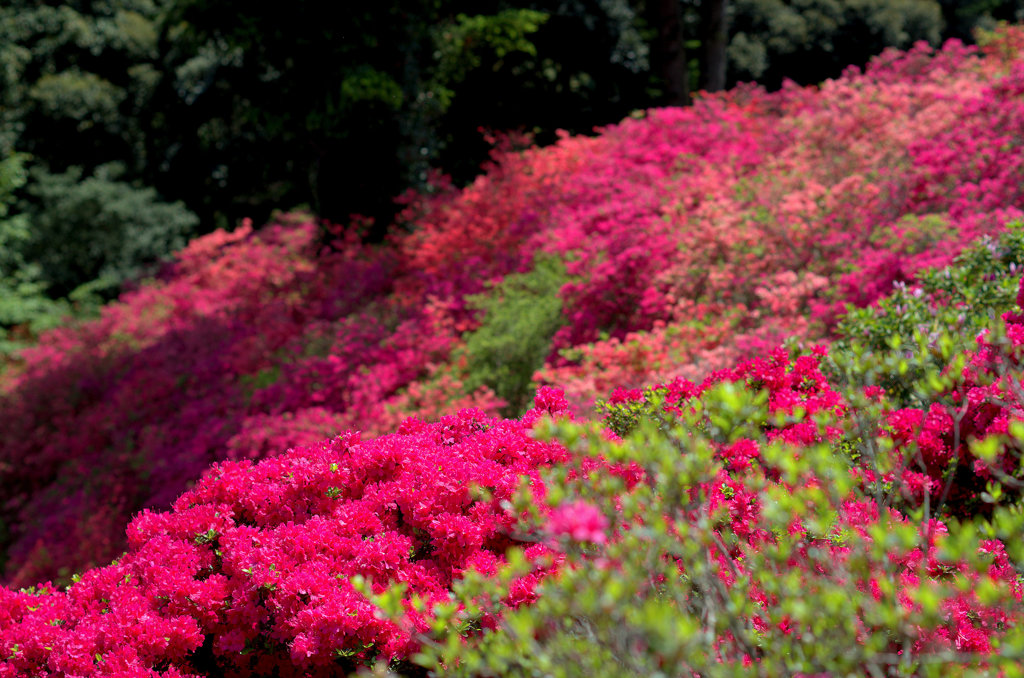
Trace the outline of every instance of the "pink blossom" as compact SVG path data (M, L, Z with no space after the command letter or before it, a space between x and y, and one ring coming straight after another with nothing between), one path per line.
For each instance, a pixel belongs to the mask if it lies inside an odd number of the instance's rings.
M582 542L605 543L607 539L608 521L598 508L582 500L561 505L554 509L549 517L547 527L550 534L557 537L567 537L575 541Z

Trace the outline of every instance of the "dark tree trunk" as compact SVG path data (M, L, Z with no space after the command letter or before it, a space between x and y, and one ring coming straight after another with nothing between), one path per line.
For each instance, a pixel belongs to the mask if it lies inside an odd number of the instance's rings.
M727 62L726 49L728 42L728 0L703 0L702 5L702 40L704 51L704 72L701 77L703 88L709 92L714 92L724 90L726 82L726 66Z
M681 9L679 0L649 0L646 4L646 18L649 24L657 33L651 46L651 70L663 80L664 91L662 103L666 105L681 106L689 104L689 75L685 50Z

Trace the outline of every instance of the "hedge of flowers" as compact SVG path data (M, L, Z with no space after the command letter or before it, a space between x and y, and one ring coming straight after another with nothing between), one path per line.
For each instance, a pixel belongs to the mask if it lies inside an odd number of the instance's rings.
M389 242L375 246L361 243L356 226L344 229L293 216L255 231L250 225L195 240L158 276L105 309L100 320L51 332L0 375L0 564L9 587L69 581L72 574L142 547L124 536L124 527L139 511L176 508L210 465L279 460L346 430L360 430L369 441L398 429L411 416L429 422L466 407L492 418L525 395L506 391L508 384L554 384L563 390L570 411L580 416L613 390L687 377L696 384L747 357L769 354L781 339L830 340L847 302L866 307L930 267L945 265L979 237L998 234L1024 210L1024 144L1015 133L1024 123L1024 32L1011 27L978 49L958 45L885 53L866 69L810 89L788 88L771 95L752 87L701 99L693 108L645 111L592 137L566 137L547 149L525 147L515 138L497 144L492 164L474 184L457 191L441 179L430 194L411 196ZM882 448L931 450L907 473L866 469L862 477L880 492L905 481L916 489L895 493L907 507L926 498L975 510L995 490L1013 493L1013 455L966 456L965 440L1009 432L1012 388L983 346L971 355L960 391L935 390L939 407L967 395L981 408L967 429L959 410L906 412L893 406ZM481 371L495 331L536 287L501 283L529 279L551 261L559 262L561 321L522 341L544 362L517 365L515 379ZM44 597L64 600L52 584Z

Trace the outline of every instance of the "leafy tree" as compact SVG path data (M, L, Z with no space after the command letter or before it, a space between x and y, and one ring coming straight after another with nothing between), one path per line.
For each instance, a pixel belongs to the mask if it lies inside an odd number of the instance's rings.
M545 1L530 3L531 12L541 12L546 18L528 37L534 48L501 54L490 48L472 71L453 88L457 93L436 129L439 150L435 161L461 183L474 177L490 148L477 130L519 130L531 133L540 145L554 141L559 128L574 133L591 133L594 127L617 121L648 101L648 46L634 10L623 0L604 0L599 3ZM448 30L443 22L434 36L439 44L445 44ZM471 56L456 54L454 58L464 61Z
M116 291L121 283L144 272L146 266L157 262L168 253L184 246L186 237L195 231L198 219L180 203L168 204L159 201L154 189L140 189L118 179L120 168L115 165L100 166L91 176L84 176L80 168L75 167L56 175L37 168L33 173L33 181L28 190L33 202L25 201L26 214L31 223L31 232L25 247L25 258L38 264L49 293L55 298L70 294L87 282L95 290L105 289Z
M802 84L814 84L839 74L848 65L861 65L887 47L905 48L920 39L937 46L942 37L943 17L939 4L933 0L736 0L728 50L730 82L755 80L772 90L778 88L786 77Z
M13 0L0 8L0 155L6 155L2 206L11 214L0 229L0 284L5 292L0 307L0 325L26 335L55 324L73 308L64 297L78 289L76 306L80 311L115 294L123 280L141 272L143 266L169 254L196 230L197 219L182 206L161 203L154 190L137 185L146 168L162 160L161 155L147 155L151 96L160 77L158 30L170 0L118 0L48 3Z
M52 171L62 171L71 166L82 166L87 173L99 165L117 160L135 172L154 159L146 158L147 108L155 82L159 79L157 29L164 11L174 0L114 0L41 3L29 0L12 0L0 8L0 150L10 153L15 146Z
M400 136L394 115L409 94L400 82L407 58L396 48L408 27L408 7L383 3L297 3L286 12L271 3L176 1L161 28L160 42L164 74L154 96L154 108L169 112L155 123L151 141L169 149L162 172L150 167L147 181L163 192L185 200L209 224L227 225L247 216L263 222L273 209L305 203L321 214L344 219L334 208L339 203L373 215L382 200L401 191L398 157L380 141Z
M642 101L646 77L645 47L629 4L623 0L604 0L597 4L546 0L531 2L445 0L391 3L352 2L339 7L302 2L285 14L269 3L180 0L167 20L161 43L166 46L165 70L170 76L161 81L157 109L178 111L163 146L175 149L169 172L150 181L165 194L182 198L204 218L252 216L256 221L282 205L308 204L319 216L343 222L355 211L375 218L384 226L394 214L393 197L411 185L424 185L431 166L441 166L461 182L475 176L489 151L479 129L538 131L540 142L552 140L558 127L579 133L620 118Z
M953 37L969 42L973 40L975 29L992 30L999 21L1016 22L1024 20L1024 2L1016 0L939 0L946 26L945 37Z

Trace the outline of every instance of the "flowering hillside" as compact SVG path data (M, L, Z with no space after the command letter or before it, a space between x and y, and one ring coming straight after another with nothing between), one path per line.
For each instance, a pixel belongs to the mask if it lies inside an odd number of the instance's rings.
M999 509L988 532L947 526L913 488L932 479L908 468L908 463L954 458L967 469L941 490L970 491L970 477L996 478L1019 490L1020 441L1024 439L1024 398L1019 399L1024 314L1005 313L1005 332L981 343L950 390L963 402L958 433L950 430L952 411L937 399L928 411L891 408L876 385L844 399L820 370L825 348L793 359L783 349L714 374L699 384L682 379L644 391L618 391L608 404L604 430L574 428L565 398L555 389L541 388L531 409L519 420L494 419L469 408L430 424L408 418L394 433L363 442L354 432L263 460L217 463L166 512L143 511L128 526L128 552L111 565L89 570L63 592L49 583L16 592L0 588L0 676L338 676L373 668L381 675L421 675L424 667L460 675L515 675L532 660L572 667L555 675L585 676L580 667L626 662L631 676L673 666L673 675L744 670L767 676L842 668L849 675L914 675L917 669L1004 671L1018 665L1024 645L1020 531L1024 517ZM964 440L999 442L990 451ZM858 427L857 415L874 416L874 424ZM892 502L908 501L908 514L893 509ZM862 436L856 446L843 441L848 434ZM1024 304L1024 279L1016 303Z
M1024 242L1007 228L1024 210L1024 31L1008 28L979 50L957 44L882 54L868 68L815 88L739 89L684 109L649 110L591 137L567 137L543 150L501 139L485 174L460 191L439 180L429 195L411 197L388 243L366 246L355 232L297 217L197 239L158 277L125 295L94 322L50 332L0 377L0 560L6 588L0 594L0 675L337 675L380 660L414 674L419 660L487 675L515 675L500 631L510 623L550 625L543 615L595 618L558 587L586 574L584 589L642 552L660 585L679 580L673 609L704 633L692 644L603 648L616 656L655 657L637 673L690 655L730 668L786 662L783 673L828 671L836 659L807 649L823 632L767 570L849 617L845 670L858 673L955 660L984 669L1024 650L1016 629L1021 593L1004 503L1020 496L1020 309L1013 312ZM984 288L962 301L934 272L954 262ZM530 656L577 657L565 637L536 631ZM606 429L588 438L568 422L592 419L603 397ZM950 518L994 521L985 539L945 524ZM787 337L807 347L840 341L795 357L777 347ZM665 601L625 575L632 600ZM958 333L926 325L947 313L960 316ZM917 352L885 343L898 335L923 342ZM921 316L912 327L893 320L913 308ZM533 477L532 490L515 491L522 475ZM846 304L869 309L846 317Z

